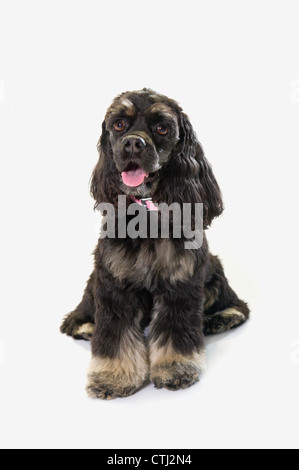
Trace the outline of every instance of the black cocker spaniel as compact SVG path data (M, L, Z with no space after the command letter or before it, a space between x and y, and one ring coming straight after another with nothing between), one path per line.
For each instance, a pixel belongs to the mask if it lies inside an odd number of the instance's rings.
M102 226L102 234L94 253L95 263L81 303L63 321L60 331L77 339L92 340L92 358L88 374L87 392L91 397L108 399L130 396L144 385L148 379L158 388L176 390L188 387L198 381L205 365L204 334L220 333L244 323L249 317L249 310L246 303L239 299L227 282L220 260L209 253L206 237L204 231L201 245L193 249L186 249L184 236L180 238L174 237L171 216L169 238L161 237L161 216L157 206L162 203L169 206L175 203L183 209L185 203L191 205L192 225L194 229L194 208L197 203L203 206L203 229L208 228L214 218L223 212L221 193L209 163L206 159L188 118L176 102L149 89L123 93L115 99L108 110L102 126L102 134L98 144L99 160L92 175L91 192L97 204L110 203L116 211L112 214L115 230L115 237L103 236L109 217L106 211ZM131 237L120 232L119 196L123 196L127 208L137 203L147 219L155 213L158 221L158 237ZM128 210L123 221L126 226L133 220L133 213ZM148 325L148 336L144 331Z

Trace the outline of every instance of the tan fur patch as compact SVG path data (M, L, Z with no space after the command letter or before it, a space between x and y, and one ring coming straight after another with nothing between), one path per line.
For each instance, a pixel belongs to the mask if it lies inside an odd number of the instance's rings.
M148 378L149 370L148 357L145 345L133 332L129 332L124 333L121 341L119 353L117 358L103 358L94 356L91 361L88 372L87 391L90 397L105 398L113 398L131 395L135 391L143 385L144 381Z
M150 249L149 245L145 245L133 257L129 255L124 247L104 254L105 263L109 268L112 274L121 281L128 279L135 279L142 280L149 287L158 274L162 279L174 284L178 282L187 280L194 274L195 264L194 253L190 250L185 250L184 253L178 254L171 240L167 239L161 239L156 241L154 250Z
M236 308L228 308L220 312L222 316L235 316L235 315L240 317L244 322L246 319L245 315Z
M194 272L195 262L193 254L190 250L186 250L182 255L178 255L172 242L168 239L161 239L156 245L156 268L161 272L163 280L168 280L172 283L175 283L179 281L183 281L193 276Z
M158 347L156 343L153 343L150 347L150 378L156 388L166 388L170 390L177 390L189 387L198 381L201 374L205 369L205 351L195 352L189 355L183 355L174 351L170 343L164 347Z
M151 367L168 364L178 363L181 364L191 364L193 365L202 371L205 369L206 352L203 350L199 352L195 352L189 355L183 355L174 351L172 346L170 343L164 347L159 347L156 341L150 345L150 359Z
M125 113L129 116L133 116L135 113L135 108L133 104L128 98L124 97L120 100L118 99L114 100L110 107L108 109L106 114L106 118L110 115L114 114L116 115L121 113Z
M94 331L95 325L92 323L85 323L76 329L74 333L75 336L92 336Z
M144 263L139 263L140 256L133 257L128 255L125 247L118 248L120 249L115 249L107 254L105 252L104 255L105 263L109 268L114 277L122 281L126 279L130 279L137 271L143 280L146 275L147 269L146 264L149 260L145 253L143 253L143 257Z
M229 330L245 322L247 317L240 311L235 307L231 307L233 308L228 308L220 312L215 313L210 315L203 315L204 325L204 334L218 334Z
M148 111L152 114L159 113L163 114L165 117L169 117L175 120L176 120L176 117L171 108L166 105L166 104L158 102L151 106Z
M127 98L123 98L120 103L121 103L121 105L125 107L125 113L129 116L134 116L135 112L135 108L133 103L128 99Z
M216 287L210 288L205 287L204 292L205 297L204 310L206 310L212 306L213 305L214 305L217 300L219 295L219 291Z

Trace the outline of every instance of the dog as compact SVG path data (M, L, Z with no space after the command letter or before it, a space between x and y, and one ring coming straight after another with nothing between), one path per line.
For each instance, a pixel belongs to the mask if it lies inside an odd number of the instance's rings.
M228 283L220 260L209 252L205 231L223 211L222 195L210 165L206 158L188 117L177 102L150 89L126 92L116 97L106 113L98 146L99 158L91 178L91 193L97 206L105 202L117 208L119 195L124 197L127 209L133 204L142 206L147 218L152 215L151 207L161 204L191 205L194 223L194 206L201 203L203 210L202 220L204 231L201 245L193 249L185 249L185 238L175 238L171 229L172 223L170 218L170 236L151 238L120 236L100 238L94 253L94 270L89 278L81 303L63 321L61 332L78 339L91 340L92 357L88 373L87 393L92 398L110 399L132 395L150 381L158 388L173 390L185 389L198 381L205 367L205 354L204 335L224 332L243 324L249 317L249 306L237 296ZM126 225L133 218L126 215Z

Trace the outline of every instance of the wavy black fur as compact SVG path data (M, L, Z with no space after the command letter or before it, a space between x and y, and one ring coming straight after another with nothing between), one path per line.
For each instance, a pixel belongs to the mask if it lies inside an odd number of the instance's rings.
M199 250L184 250L184 239L107 239L100 239L94 253L95 266L86 288L82 301L64 321L60 331L76 338L89 339L92 335L92 353L98 365L89 373L88 392L92 397L111 398L128 395L137 391L148 376L157 387L163 386L171 390L186 387L197 381L202 369L203 334L222 332L239 325L249 318L249 310L246 303L239 299L228 283L219 259L209 253L206 236ZM148 89L137 92L127 92L117 97L108 110L102 126L102 134L98 144L99 160L91 177L91 192L97 205L105 201L116 205L120 194L127 195L127 205L132 203L131 197L151 197L155 203L191 203L193 208L196 203L204 203L204 227L208 228L214 218L223 212L222 196L217 182L189 120L175 101ZM137 188L129 188L123 184L120 174L126 167L129 158L154 176ZM128 156L124 149L124 138L132 136L145 138L147 146L141 153ZM155 125L164 119L168 122L168 136L161 137L153 130ZM119 134L113 127L113 122L123 117L127 127ZM95 325L93 334L83 333L87 323L90 330ZM144 328L149 324L149 338L144 337Z

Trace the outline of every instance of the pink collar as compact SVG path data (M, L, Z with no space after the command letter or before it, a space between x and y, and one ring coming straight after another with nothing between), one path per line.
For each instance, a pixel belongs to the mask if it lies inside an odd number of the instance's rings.
M147 211L156 211L160 210L158 208L153 202L151 198L148 198L138 199L133 196L131 196L131 199L136 203L142 206L146 207Z

